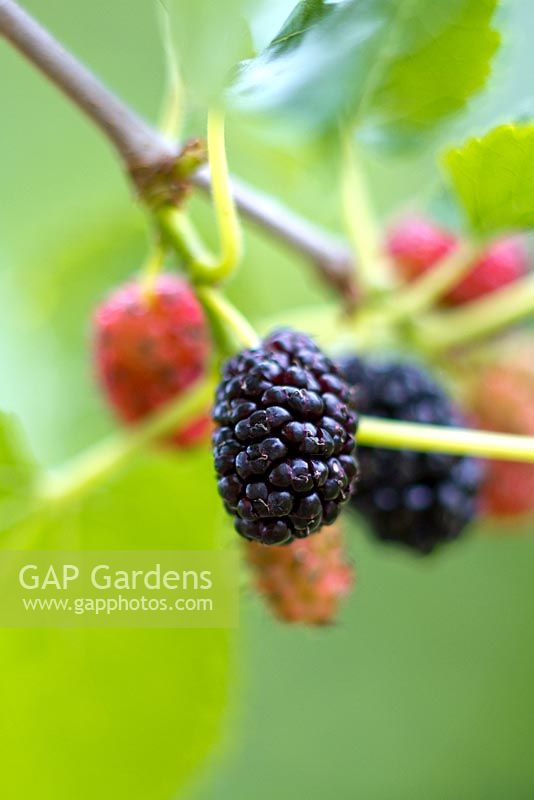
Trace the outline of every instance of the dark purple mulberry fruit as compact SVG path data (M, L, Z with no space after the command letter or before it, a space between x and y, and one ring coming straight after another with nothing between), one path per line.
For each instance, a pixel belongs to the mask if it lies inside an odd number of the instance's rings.
M430 553L438 544L458 538L475 515L477 508L477 495L482 479L481 463L471 458L400 450L360 447L359 454L361 473L358 489L350 504L369 521L372 532L380 539L403 544L424 554ZM359 413L390 419L448 426L462 425L462 419L445 393L424 371L412 363L371 362L352 356L341 361L339 366L348 382L356 389Z
M217 392L214 419L218 427L214 434L214 455L219 491L228 512L235 516L235 528L244 538L268 544L280 544L304 537L335 521L343 504L349 499L358 472L355 451L357 416L353 403L353 394L333 363L307 336L287 329L271 334L259 347L243 351L226 362Z

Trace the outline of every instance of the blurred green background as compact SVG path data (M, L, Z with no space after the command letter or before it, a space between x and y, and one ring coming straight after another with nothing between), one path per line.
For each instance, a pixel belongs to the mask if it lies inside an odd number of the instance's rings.
M354 524L348 532L359 581L338 625L318 632L279 627L251 595L243 598L237 657L233 663L232 699L217 752L187 792L197 800L280 797L394 799L521 800L534 797L534 624L534 539L528 530L495 533L478 529L462 543L425 562L372 545ZM0 42L0 211L0 408L18 413L37 458L52 466L115 427L93 384L86 344L91 309L107 290L137 269L147 249L144 221L111 150L86 120L15 53ZM29 0L25 4L129 102L150 119L157 117L164 80L164 65L153 0L93 0ZM335 177L308 152L276 149L257 139L251 130L234 121L228 132L230 161L234 171L333 229L340 229ZM253 319L327 297L303 263L255 231L248 232L245 264L229 291L238 306ZM475 127L530 102L534 8L529 0L507 3L504 46L490 92L474 106L471 118ZM417 153L399 160L374 157L369 163L377 204L385 215L402 205L440 204L439 180L432 154ZM211 479L209 460L200 454L183 467L195 475L199 498ZM208 238L213 237L210 211L203 200L194 200L194 210ZM264 13L273 30L292 3L276 1ZM158 726L158 708L151 708L151 725Z

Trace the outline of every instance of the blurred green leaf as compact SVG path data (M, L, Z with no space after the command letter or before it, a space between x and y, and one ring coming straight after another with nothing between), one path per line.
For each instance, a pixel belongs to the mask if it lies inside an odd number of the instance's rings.
M0 779L1 797L40 797L44 800L147 798L170 800L197 768L215 742L226 703L230 638L228 631L195 630L0 630L0 658L4 667L0 699L4 709L0 729L4 766ZM146 247L139 216L122 214L99 225L82 224L76 233L46 249L41 242L32 262L13 270L3 287L2 337L5 345L17 343L8 365L10 405L22 407L25 424L47 463L55 462L93 441L113 424L93 380L87 331L92 310L108 290L137 271ZM49 507L15 524L2 533L3 546L77 549L211 549L219 546L221 509L214 486L210 453L206 449L178 457L173 451L145 455L77 505ZM13 458L12 436L1 447Z
M37 471L37 467L29 455L26 445L16 419L11 415L0 413L0 532L11 525L19 516L25 512L31 497Z
M381 54L383 64L381 79L377 80L370 104L370 121L376 125L407 134L424 130L464 107L471 96L483 87L491 73L491 60L499 45L500 35L490 26L498 0L453 0L439 4L426 0L405 0L391 29L391 47Z
M120 212L114 215L107 214L94 222L83 221L70 227L68 237L52 236L52 242L39 242L32 256L14 264L2 283L3 313L0 319L0 353L4 370L9 376L2 389L2 406L16 409L39 460L46 464L61 462L107 433L114 424L112 417L101 397L93 373L90 332L93 310L112 288L123 281L135 279L146 253L146 235L139 214ZM39 386L39 404L36 408L35 393L27 387Z
M340 117L350 117L360 124L365 121L369 127L389 128L401 135L423 131L463 107L470 96L484 85L490 71L490 60L498 45L499 35L490 27L497 0L452 0L441 5L427 0L345 0L336 4L306 3L299 6L280 34L260 56L244 65L233 91L238 106L245 111L280 115L299 131L320 133L336 125Z
M145 629L127 630L74 629L68 630L0 630L0 658L2 662L0 745L4 761L0 779L0 796L28 798L38 795L42 800L105 800L171 800L207 754L216 739L226 702L230 640L228 631ZM171 453L148 454L77 506L52 508L11 531L9 546L81 549L210 549L218 546L221 512L213 481L210 454L203 452L178 458Z
M231 77L231 72L240 60L251 55L251 39L245 16L254 5L255 0L226 0L222 2L211 0L169 0L173 36L176 46L177 58L183 79L195 103L209 104L214 102Z
M483 137L470 139L458 148L450 149L445 156L445 164L459 199L473 229L480 234L493 234L506 229L526 229L534 227L534 124L520 125L502 125L492 130Z
M264 54L271 58L287 51L298 45L302 39L318 21L324 18L335 6L322 0L302 0L295 8L267 49Z

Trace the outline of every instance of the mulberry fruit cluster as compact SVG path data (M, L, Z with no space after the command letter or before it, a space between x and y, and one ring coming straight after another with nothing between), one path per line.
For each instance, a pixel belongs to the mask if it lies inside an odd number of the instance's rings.
M443 304L454 306L461 305L475 300L516 281L528 272L529 262L527 250L522 238L509 236L497 240L491 244L473 264L461 281L448 292L442 300ZM412 217L402 221L389 232L387 248L401 274L406 281L411 281L431 270L444 258L455 250L459 243L458 239L449 232L422 218Z
M482 479L482 470L479 462L471 458L432 453L360 447L359 452L361 478L352 505L369 521L371 529L378 538L407 546L424 554L430 553L438 544L456 539L474 517L477 509L477 495ZM460 425L461 420L452 403L438 385L417 366L409 363L371 362L355 357L347 357L340 365L349 383L357 389L358 407L361 413L389 419L448 426Z
M516 333L500 344L491 362L483 367L473 382L470 399L470 410L479 426L484 429L523 435L534 436L534 337L528 330L521 334ZM486 476L481 496L483 514L495 519L505 519L520 518L534 513L534 464L509 461L490 460L486 464Z
M139 283L131 282L120 287L96 310L93 327L95 365L98 379L118 417L127 423L134 423L181 394L205 372L210 349L208 330L204 313L190 286L179 278L166 273L158 277L151 296L146 298ZM207 413L172 435L171 444L186 446L197 442L208 434L210 423Z
M314 625L324 625L333 622L339 609L340 601L349 594L354 582L354 572L345 555L342 531L338 523L324 530L321 535L295 541L286 546L265 547L256 542L244 542L245 556L254 575L257 589L277 618L284 622Z
M352 393L332 361L305 335L288 330L280 330L265 339L259 347L243 351L226 362L217 392L214 419L218 427L214 434L214 453L219 490L228 512L234 516L236 530L245 538L267 544L281 544L305 537L334 522L342 506L349 499L357 473L355 450L356 413L352 405Z

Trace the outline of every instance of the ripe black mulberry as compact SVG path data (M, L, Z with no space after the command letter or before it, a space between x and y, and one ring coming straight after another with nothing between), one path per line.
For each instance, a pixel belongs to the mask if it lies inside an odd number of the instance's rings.
M306 335L289 330L280 330L269 336L256 348L245 350L226 362L217 392L214 419L218 427L214 435L214 453L219 492L229 513L235 517L235 527L244 538L267 544L281 544L305 537L334 522L350 497L358 472L355 451L356 414L351 391L334 364Z
M377 538L402 544L425 554L431 552L438 544L456 539L476 515L477 495L482 479L481 463L473 458L381 448L359 447L361 477L351 505L365 517ZM462 425L462 417L444 391L419 367L411 363L368 361L352 355L338 364L350 385L356 389L359 413L390 419L446 426Z

